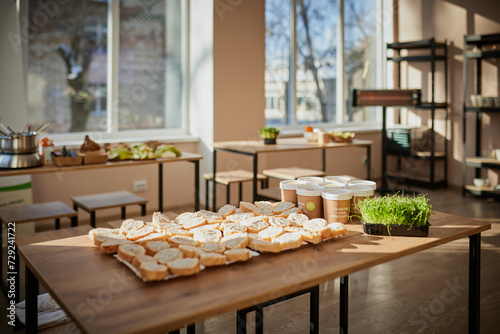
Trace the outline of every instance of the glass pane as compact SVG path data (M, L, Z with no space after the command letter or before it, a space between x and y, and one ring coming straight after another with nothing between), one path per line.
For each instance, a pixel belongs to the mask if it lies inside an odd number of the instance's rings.
M266 125L271 126L275 126L286 125L291 123L292 116L288 107L289 56L290 42L290 0L266 0L265 9L266 30L265 47L265 85L266 107L265 111Z
M297 99L296 114L298 124L309 124L335 121L336 105L336 74L335 69L336 59L336 50L337 0L297 0L297 60L296 83L296 95Z
M346 86L344 92L344 100L346 104L346 112L344 116L344 122L352 122L375 121L376 113L376 107L352 108L351 94L352 88L377 88L376 75L377 75L376 66L377 62L376 47L376 32L377 14L376 0L345 0L344 7L344 42Z
M157 1L128 0L120 2L120 41L119 106L119 130L162 128L180 128L182 124L182 89L181 0Z
M27 88L28 104L28 118L33 125L49 122L51 126L45 132L52 133L95 131L102 131L106 129L106 45L107 23L107 1L91 1L79 0L60 2L48 2L44 0L30 0L28 10L29 27Z

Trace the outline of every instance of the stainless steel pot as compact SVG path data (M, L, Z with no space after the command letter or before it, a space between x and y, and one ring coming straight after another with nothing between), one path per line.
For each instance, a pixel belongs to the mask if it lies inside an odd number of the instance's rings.
M28 154L37 152L38 144L37 134L32 134L19 133L8 136L0 136L0 153L5 154Z

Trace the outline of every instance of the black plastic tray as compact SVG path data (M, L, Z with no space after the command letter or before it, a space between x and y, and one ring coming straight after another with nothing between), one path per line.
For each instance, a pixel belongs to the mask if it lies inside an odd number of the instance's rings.
M411 227L407 225L391 225L389 226L381 224L371 224L361 221L363 225L364 231L367 234L373 235L394 236L424 237L426 237L428 234L430 224L424 225L420 225Z

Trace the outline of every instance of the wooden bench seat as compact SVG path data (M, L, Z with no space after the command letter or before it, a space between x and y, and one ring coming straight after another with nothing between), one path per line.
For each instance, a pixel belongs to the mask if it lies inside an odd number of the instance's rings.
M230 202L230 185L233 183L237 183L239 187L239 201L242 201L242 182L249 182L253 181L253 173L249 171L241 169L236 170L222 171L216 172L216 183L226 186L226 203L229 204ZM208 197L209 191L209 182L213 180L213 173L204 173L203 176L206 182L206 208L208 211L208 205L209 201ZM257 174L257 178L261 183L263 188L267 186L267 177L261 173ZM215 207L211 209L215 212Z
M263 171L263 174L268 177L285 180L292 180L300 178L298 177L316 176L321 177L325 176L325 172L317 170L297 167L286 167L288 168L283 168L267 169Z
M95 212L98 210L119 207L121 208L121 218L126 219L126 206L135 205L139 205L141 208L141 215L146 216L146 205L149 200L146 199L126 191L119 191L117 192L103 193L90 195L78 196L71 198L75 210L81 209L89 213L90 213L90 225L95 228L96 220Z

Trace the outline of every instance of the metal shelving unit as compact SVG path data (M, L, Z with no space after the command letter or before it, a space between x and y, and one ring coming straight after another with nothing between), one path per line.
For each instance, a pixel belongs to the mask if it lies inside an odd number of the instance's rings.
M387 44L387 49L395 50L395 55L391 57L387 57L387 61L391 61L397 64L399 72L397 86L401 87L401 62L426 62L430 63L430 72L431 78L430 97L430 101L422 101L413 109L418 110L418 109L425 110L430 113L429 141L428 145L429 149L425 151L417 151L409 150L405 152L400 149L393 149L390 144L385 151L383 158L384 160L388 156L396 156L398 160L398 172L393 172L384 170L383 181L385 185L386 179L391 180L405 184L418 186L433 189L447 186L447 158L448 154L447 135L445 131L444 140L444 146L442 151L436 151L436 139L435 122L437 110L443 110L445 125L448 120L448 104L447 95L448 87L447 46L446 42L436 42L434 38L424 40ZM425 177L400 174L401 170L402 160L410 158L419 161L429 161L429 176ZM444 78L445 102L436 102L435 97L435 79L437 62L441 62L444 66ZM409 51L419 49L429 52L421 55L401 55L403 50ZM436 175L436 161L442 161L443 169L442 175L439 179ZM383 141L387 141L386 137Z
M467 105L467 81L467 64L469 60L475 61L476 85L475 89L476 94L480 95L482 91L482 85L481 81L482 75L482 60L490 58L500 58L500 51L495 47L500 46L500 34L491 34L487 35L468 35L464 36L464 45L463 54L464 58L463 65L463 166L463 195L468 192L476 196L487 197L500 198L500 189L495 189L492 187L478 187L471 185L467 185L467 168L475 168L475 177L480 177L481 173L481 169L495 169L500 170L500 161L487 157L481 156L481 133L482 129L481 122L483 113L495 113L500 112L500 107L480 107ZM472 157L468 156L466 144L467 120L467 114L475 114L475 149ZM483 50L489 46L490 50Z

